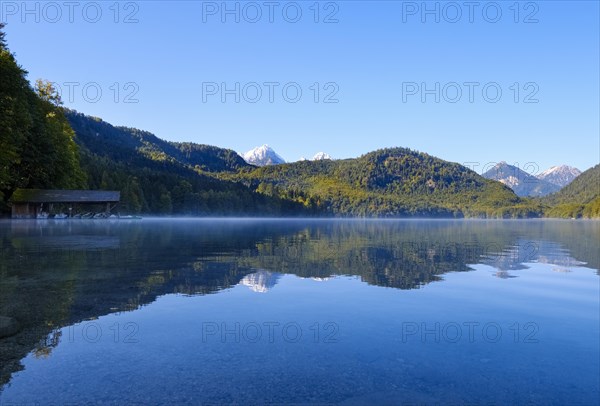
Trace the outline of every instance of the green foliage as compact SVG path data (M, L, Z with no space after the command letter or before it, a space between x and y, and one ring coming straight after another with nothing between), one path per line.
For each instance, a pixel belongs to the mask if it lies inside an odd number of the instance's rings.
M8 209L7 203L16 188L72 188L85 187L85 176L79 165L79 152L74 140L74 134L65 118L60 106L60 98L50 83L38 80L37 87L38 93L32 88L26 78L27 72L21 68L7 48L4 39L4 33L0 32L0 121L1 125L0 138L0 212Z
M36 79L35 88L36 92L41 99L54 105L54 106L58 106L62 105L62 101L60 96L53 86L51 82L40 79Z
M21 154L25 146L26 141L29 135L29 131L33 125L33 120L29 103L30 99L29 85L25 78L26 72L18 66L13 55L3 47L0 51L0 121L1 125L0 136L0 193L9 193L16 180L10 171L21 162Z

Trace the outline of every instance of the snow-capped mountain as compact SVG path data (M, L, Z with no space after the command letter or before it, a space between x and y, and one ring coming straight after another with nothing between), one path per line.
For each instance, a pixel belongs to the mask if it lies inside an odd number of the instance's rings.
M312 159L313 161L324 160L332 160L333 158L328 154L324 152L318 152L318 153L314 155Z
M328 154L324 152L318 152L318 153L314 155L312 159L310 159L310 161L329 160L333 160L333 158ZM298 161L300 162L304 161L308 161L305 157L301 157Z
M257 147L243 154L242 156L247 163L258 166L263 166L281 164L286 163L284 159L273 150L272 148L265 144L259 147Z
M536 177L526 172L515 166L507 164L504 160L486 172L482 176L489 179L493 179L499 181L509 187L519 196L543 196L558 191L561 187L557 185Z
M579 169L566 165L562 165L560 166L554 166L539 174L537 178L556 185L563 187L567 185L572 182L575 178L581 174L581 172Z

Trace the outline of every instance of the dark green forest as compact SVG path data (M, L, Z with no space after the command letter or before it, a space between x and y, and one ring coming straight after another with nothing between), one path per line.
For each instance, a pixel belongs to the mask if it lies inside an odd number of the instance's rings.
M545 216L562 217L600 217L600 166L590 169L558 193L541 199L519 198L511 189L496 181L486 179L467 168L423 153L402 148L385 149L369 153L355 159L308 161L259 168L248 164L234 151L201 144L167 142L148 132L129 127L116 127L96 117L91 117L63 107L59 95L48 81L38 80L32 87L23 69L8 48L0 26L0 214L9 214L11 196L17 188L117 190L121 192L120 212L130 214L217 216L247 215L251 216L446 217L524 218Z

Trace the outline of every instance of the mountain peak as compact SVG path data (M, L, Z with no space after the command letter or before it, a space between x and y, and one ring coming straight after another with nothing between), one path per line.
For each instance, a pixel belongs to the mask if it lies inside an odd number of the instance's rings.
M559 166L553 166L550 168L537 175L537 178L556 185L562 187L566 186L570 183L577 177L582 173L579 169L566 165L561 165Z
M558 191L561 187L546 180L536 177L521 169L517 166L507 164L506 161L502 161L481 175L486 178L496 180L504 184L510 188L519 196L543 196Z
M255 148L247 152L242 155L245 161L250 164L258 166L276 165L286 163L286 161L279 155L268 145L264 143L264 145Z

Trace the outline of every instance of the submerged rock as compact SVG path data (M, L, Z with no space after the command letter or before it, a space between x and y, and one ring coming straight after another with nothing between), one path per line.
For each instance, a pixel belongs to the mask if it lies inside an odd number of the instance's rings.
M4 316L0 316L0 338L9 337L16 334L20 331L20 326L18 322L13 318Z

